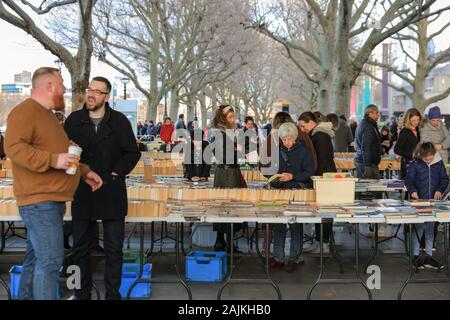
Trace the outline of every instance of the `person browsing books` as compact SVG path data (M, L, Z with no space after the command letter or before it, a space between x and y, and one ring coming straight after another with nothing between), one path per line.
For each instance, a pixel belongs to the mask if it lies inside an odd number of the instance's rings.
M278 168L279 177L279 182L274 185L274 187L286 189L303 189L307 187L311 184L311 177L314 173L314 167L312 157L303 142L297 141L298 131L294 123L288 122L281 125L278 132L281 141L279 150L280 154ZM297 269L301 251L303 235L303 224L290 224L289 227L291 234L291 244L290 251L286 268L287 272L293 272ZM269 264L270 268L280 268L284 266L285 254L286 224L274 224L272 227L274 234L274 257L270 259Z
M420 145L418 152L418 158L407 167L407 171L405 183L411 198L416 200L423 199L429 199L440 200L449 183L449 179L444 164L440 155L436 150L432 143L428 142ZM413 241L414 264L416 268L423 269L424 267L432 269L442 269L443 267L439 262L432 258L432 252L434 236L434 222L428 222L421 224L415 224L415 228L418 237L414 236ZM425 240L426 256L419 256L419 240L425 233Z

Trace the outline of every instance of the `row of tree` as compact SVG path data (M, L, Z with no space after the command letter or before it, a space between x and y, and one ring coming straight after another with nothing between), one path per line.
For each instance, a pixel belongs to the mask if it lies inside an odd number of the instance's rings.
M96 59L110 66L131 80L136 88L141 91L148 101L147 119L155 119L157 107L165 96L170 96L170 117L176 117L180 103L188 105L187 119L192 120L195 110L200 110L202 120L206 122L206 113L220 103L242 104L245 115L251 109L260 123L266 121L272 110L273 102L282 99L290 101L292 113L314 108L325 113L333 111L348 114L351 89L358 77L368 70L365 66L373 64L387 69L410 86L400 86L396 83L386 83L409 96L416 107L423 109L430 103L440 100L450 94L450 89L436 97L425 97L424 87L426 78L433 68L450 59L450 49L431 54L427 51L428 43L447 29L449 22L435 33L429 33L429 25L440 20L441 14L450 7L437 7L436 0L229 0L66 0L52 1L0 0L0 18L25 31L61 60L70 72L72 83L74 109L80 108L84 99L84 93L89 81L92 61ZM414 67L395 64L383 64L372 58L374 49L388 39L400 43ZM416 57L407 51L405 43L415 41L419 49ZM370 75L383 82L375 73Z

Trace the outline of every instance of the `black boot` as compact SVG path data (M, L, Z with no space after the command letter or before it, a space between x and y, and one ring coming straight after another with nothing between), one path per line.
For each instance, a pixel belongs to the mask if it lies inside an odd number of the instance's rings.
M215 252L216 251L221 252L225 251L226 247L225 236L224 238L224 233L218 231L214 247Z

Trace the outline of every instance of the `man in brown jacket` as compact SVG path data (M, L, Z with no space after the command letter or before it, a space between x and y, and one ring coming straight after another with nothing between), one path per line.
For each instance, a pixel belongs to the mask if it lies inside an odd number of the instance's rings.
M79 156L67 153L68 148L71 143L63 128L59 123L52 110L60 110L64 108L64 93L65 89L59 69L44 67L36 70L32 78L32 96L15 107L8 116L5 140L5 147L6 155L11 159L14 178L14 190L20 215L27 229L27 245L20 285L20 299L53 300L57 298L57 284L64 256L63 239L63 218L66 208L65 202L72 200L81 176L91 186L92 190L98 190L102 185L102 179L87 166L81 164L75 175L68 175L65 171L71 163L79 163Z

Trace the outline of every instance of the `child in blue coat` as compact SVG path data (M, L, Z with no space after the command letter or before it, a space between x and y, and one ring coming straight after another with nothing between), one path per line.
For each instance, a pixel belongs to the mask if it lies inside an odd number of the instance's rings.
M440 155L436 150L432 143L427 142L420 145L418 152L419 157L412 163L408 166L405 184L412 199L428 199L440 200L449 183L449 179L444 164ZM442 269L443 267L439 262L432 258L432 252L434 236L434 222L427 222L423 224L415 224L415 229L419 238L413 235L413 243L414 263L416 268L421 269L427 268L434 269ZM419 240L425 232L425 242L426 256L422 258L419 254Z

